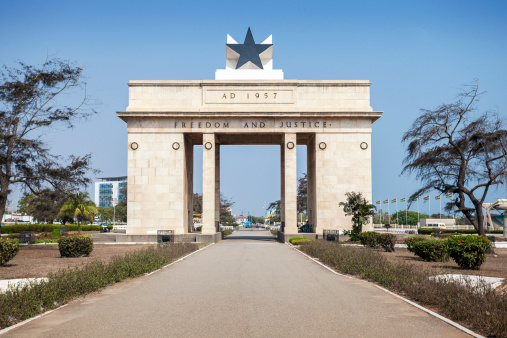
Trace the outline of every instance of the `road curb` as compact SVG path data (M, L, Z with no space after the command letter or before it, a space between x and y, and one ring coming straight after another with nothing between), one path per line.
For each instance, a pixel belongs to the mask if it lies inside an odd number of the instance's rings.
M24 325L32 321L47 315L64 307L70 304L73 300L68 303L51 310L45 312L35 317L27 319L14 325L8 327L0 330L0 336L14 329ZM137 278L151 275L164 269L174 264L183 260L192 255L209 247L215 243L211 243L211 244L190 253L182 257L171 263L166 265L161 268L151 272L142 276L136 277ZM96 292L98 291L93 291Z
M484 337L459 324L428 309L395 293L392 292L376 284L363 279L360 279L349 275L345 275L338 272L296 248L293 244L288 243L286 244L295 250L309 259L333 273L333 274L352 279L365 282L372 284L379 289L417 308L442 321L474 337L479 338L484 338Z

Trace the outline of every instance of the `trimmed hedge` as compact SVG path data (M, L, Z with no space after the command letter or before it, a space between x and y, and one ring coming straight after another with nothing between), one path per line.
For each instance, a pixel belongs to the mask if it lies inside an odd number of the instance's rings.
M73 257L88 256L93 250L93 239L89 236L72 236L70 237L66 237L62 238L58 241L59 249L61 257Z
M441 229L446 233L469 234L477 234L477 231L474 229L458 229L454 230L450 229ZM433 233L433 229L425 228L420 228L422 229L418 229L418 234L425 235L430 235ZM486 228L485 233L499 234L503 234L503 230L487 230Z
M296 245L301 245L303 243L308 242L315 241L315 239L302 238L302 239L293 240L291 243L291 244Z
M14 240L8 239L1 239L0 237L0 266L4 265L7 262L17 255L19 251L19 242Z
M52 232L56 228L61 227L64 225L54 224L17 224L15 225L2 225L0 228L0 232L3 234L19 233L23 231L46 232ZM101 226L97 225L81 225L81 231L100 231ZM66 225L69 231L78 231L78 224Z
M289 239L289 243L294 244L293 242L295 241L306 240L306 238L304 237L294 237Z
M414 253L425 261L432 262L445 262L449 260L449 256L446 250L445 242L444 240L432 239L433 240L415 242L413 246L414 248Z
M483 263L485 262L486 258L485 254L491 247L490 241L481 236L467 235L469 236L454 236L446 240L446 250L454 261L463 269L474 269L478 270Z

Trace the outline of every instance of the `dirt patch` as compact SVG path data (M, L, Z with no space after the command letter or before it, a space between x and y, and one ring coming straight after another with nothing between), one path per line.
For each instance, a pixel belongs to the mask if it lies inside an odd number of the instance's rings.
M42 245L22 246L18 254L4 266L0 266L0 280L33 277L47 277L49 273L53 273L59 270L88 263L94 260L100 260L107 263L112 257L151 247L156 247L156 245L115 245L95 244L92 252L89 257L69 258L61 258L57 245Z

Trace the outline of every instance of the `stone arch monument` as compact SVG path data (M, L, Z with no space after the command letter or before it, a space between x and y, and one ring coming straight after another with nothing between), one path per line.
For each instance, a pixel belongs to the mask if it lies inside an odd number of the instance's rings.
M260 44L256 44L249 28L244 44L239 44L228 35L226 47L227 56L226 69L216 70L215 80L183 81L162 81L154 80L129 82L129 104L126 110L116 114L127 123L128 141L128 218L127 235L153 235L158 230L173 230L176 236L188 234L192 230L193 162L193 145L203 145L203 224L201 241L216 241L220 206L220 146L225 145L279 145L281 157L281 241L297 235L297 192L296 145L307 145L308 207L309 221L316 236L321 236L324 229L351 229L351 221L337 205L349 191L361 192L370 202L372 197L371 139L372 123L382 116L382 112L374 111L370 105L370 82L365 80L284 80L282 70L272 69L272 50L271 36Z

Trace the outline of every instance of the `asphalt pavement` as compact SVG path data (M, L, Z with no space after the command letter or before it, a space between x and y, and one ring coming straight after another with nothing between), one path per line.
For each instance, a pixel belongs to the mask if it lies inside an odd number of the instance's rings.
M467 335L446 323L414 307L366 282L336 275L284 244L279 243L266 231L238 231L222 242L212 245L183 260L150 275L120 283L88 296L78 299L51 313L5 333L5 337L253 337L460 337Z

